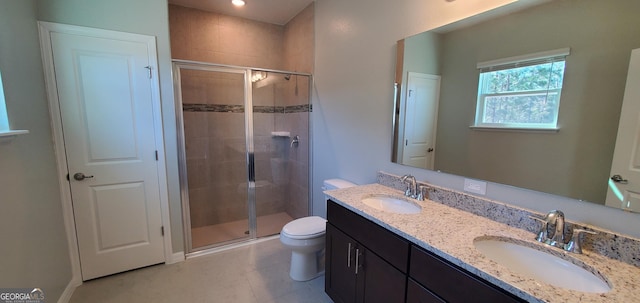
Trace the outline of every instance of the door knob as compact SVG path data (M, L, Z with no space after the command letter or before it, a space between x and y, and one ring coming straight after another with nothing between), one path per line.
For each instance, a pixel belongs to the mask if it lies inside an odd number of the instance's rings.
M427 152L431 152L435 149L432 148L429 148L428 147Z
M94 176L90 175L92 176L83 175L85 174L78 172L80 173L75 173L73 176L74 179L78 181L81 181L88 178L93 178Z
M613 175L611 178L612 181L623 184L627 184L629 180L623 179L621 175Z

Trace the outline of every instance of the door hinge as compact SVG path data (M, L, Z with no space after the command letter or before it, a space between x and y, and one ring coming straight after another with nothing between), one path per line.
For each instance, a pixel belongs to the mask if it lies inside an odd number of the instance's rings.
M145 66L145 67L148 71L148 76L150 80L152 77L152 67L150 66Z
M155 158L157 162L159 159L158 151L156 149L155 154Z
M161 234L163 237L165 233L164 232L164 226L161 226Z

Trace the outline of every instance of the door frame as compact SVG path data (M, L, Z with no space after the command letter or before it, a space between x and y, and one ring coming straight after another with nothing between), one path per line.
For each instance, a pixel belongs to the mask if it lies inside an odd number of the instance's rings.
M164 229L164 255L165 263L175 263L172 257L171 231L169 213L169 206L164 139L162 124L161 105L156 42L156 38L151 36L78 26L39 21L38 25L46 89L51 125L58 176L63 216L69 251L72 277L69 286L78 286L82 284L81 266L80 261L70 185L67 180L68 166L66 155L66 150L63 133L60 107L54 68L53 53L50 37L52 33L72 34L111 39L146 43L150 60L152 67L150 71L152 78L151 85L155 146L158 153L157 169L162 222Z

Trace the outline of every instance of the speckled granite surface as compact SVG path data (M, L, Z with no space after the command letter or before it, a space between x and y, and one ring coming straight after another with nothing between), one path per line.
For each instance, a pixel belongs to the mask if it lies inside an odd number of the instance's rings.
M414 203L422 207L420 214L394 214L381 211L370 207L361 202L362 197L371 194L383 194L402 197L403 191L379 184L371 184L343 189L324 191L328 196L342 205L403 237L419 246L440 256L445 259L530 302L640 302L640 268L625 262L600 255L588 250L582 255L571 254L555 249L550 249L533 240L535 234L525 228L516 227L517 223L497 221L475 214L471 211L459 209L430 200L420 201L409 199ZM606 279L613 289L606 293L588 293L568 290L543 283L512 271L508 268L485 257L473 244L474 240L483 237L493 237L508 238L525 245L539 247L587 269ZM479 201L458 201L457 204L471 204L483 208ZM489 206L490 212L501 212L500 206ZM522 214L515 210L504 209L508 212L514 212L513 217L517 218ZM500 215L495 215L499 220Z
M537 233L540 228L540 223L529 217L532 216L542 218L545 214L536 212L462 192L455 191L423 183L418 183L428 187L428 198L432 201L488 218L494 221L502 223L534 233ZM590 251L640 267L640 239L632 238L590 225L578 224L566 221L567 230L566 234L567 240L571 237L574 227L598 232L596 235L583 235L582 248ZM407 186L401 182L399 176L383 172L377 172L377 183L403 191Z

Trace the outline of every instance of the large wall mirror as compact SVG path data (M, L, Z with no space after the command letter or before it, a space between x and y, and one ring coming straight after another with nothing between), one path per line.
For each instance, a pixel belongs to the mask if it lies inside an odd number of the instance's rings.
M557 0L550 1L496 16L473 24L462 26L448 26L402 39L398 43L392 162L510 185L601 204L605 204L621 110L632 49L640 48L640 0ZM569 49L564 74L556 131L524 130L504 130L473 128L476 111L479 71L477 63L558 49Z

